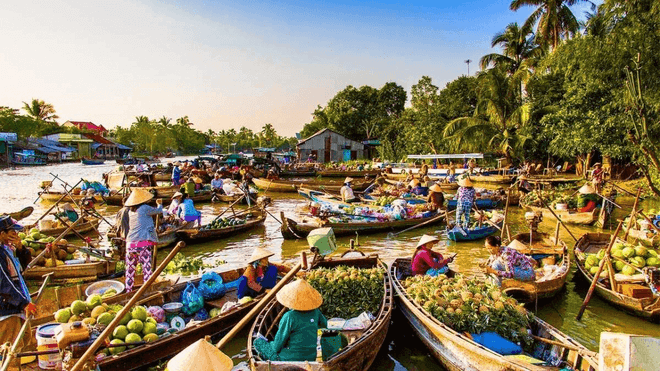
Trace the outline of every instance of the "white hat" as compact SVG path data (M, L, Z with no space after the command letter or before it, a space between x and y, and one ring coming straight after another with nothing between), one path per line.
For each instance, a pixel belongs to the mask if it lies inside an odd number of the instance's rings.
M178 197L182 197L183 195L182 193L177 191L176 194L175 192L171 198L172 199L174 199Z
M350 177L346 177L348 178L345 178L344 183L349 183L353 181L354 179Z
M592 194L596 193L595 189L588 183L585 183L578 191L579 193L584 194Z
M428 243L435 243L439 242L439 239L437 237L429 235L424 234L420 239L416 247L418 248L419 247Z
M323 301L321 294L302 278L285 285L276 295L277 301L288 308L301 311L308 311L316 309L322 305Z
M471 181L468 177L463 177L458 181L458 185L462 187L472 187L473 185Z
M136 206L147 202L154 198L154 195L148 191L143 189L134 189L131 193L127 200L124 202L124 206Z
M226 355L217 348L211 344L205 339L200 339L184 349L167 363L167 369L171 371L200 371L204 370L217 371L230 371L233 367L233 362L231 358Z

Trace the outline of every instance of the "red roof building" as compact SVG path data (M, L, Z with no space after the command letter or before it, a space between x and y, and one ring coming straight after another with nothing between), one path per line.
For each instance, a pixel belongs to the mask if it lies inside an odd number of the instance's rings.
M67 121L61 125L67 127L75 127L81 130L91 132L100 135L104 135L108 130L101 125L96 125L91 122L73 121Z

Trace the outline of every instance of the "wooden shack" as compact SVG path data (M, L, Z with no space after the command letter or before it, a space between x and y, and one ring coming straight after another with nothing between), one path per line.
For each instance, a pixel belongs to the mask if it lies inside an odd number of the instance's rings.
M365 144L350 139L330 129L326 128L319 131L307 138L300 140L297 145L297 153L300 161L305 161L311 157L318 162L322 162L327 163L333 161L339 162L360 159L364 159L365 153Z

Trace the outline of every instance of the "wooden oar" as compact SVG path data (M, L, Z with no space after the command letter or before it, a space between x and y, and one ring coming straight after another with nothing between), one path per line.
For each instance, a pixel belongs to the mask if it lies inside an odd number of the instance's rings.
M552 214L561 224L573 239L574 239L576 243L578 240L564 223L556 214L552 208L546 203L542 196L540 192L537 192L539 199L542 203Z
M607 260L608 259L602 259L600 263L597 271L594 276L589 289L582 305L576 317L577 321L581 320L583 314L590 300L601 273ZM605 256L609 256L612 247L622 227L623 222L619 222L618 226L607 247L605 251Z
M234 210L233 209L233 206L239 202L244 198L245 198L245 195L244 195L240 197L240 198L235 201L230 205L220 214L213 220L215 220L219 219L222 215L230 209Z
M6 371L14 358L19 344L28 328L30 328L30 323L34 316L33 314L30 314L25 321L11 347L9 352L0 369L0 371ZM34 301L35 305L39 302L43 293L44 289L50 281L51 276L54 272L51 272L43 276L44 280L40 288Z
M629 217L629 221L624 235L623 240L626 241L630 231L635 223L638 205L642 188L640 187L639 186L638 190L633 207L633 208Z
M444 217L448 218L448 213L446 209L444 214L440 214L433 218L427 221L413 226L401 231L395 233L391 232L388 233L388 238L392 238L402 233L410 231L419 227L427 225L443 218Z
M185 245L186 244L180 240L168 255L161 263L152 274L148 281L144 283L125 305L121 311L117 314L113 320L80 358L70 371L81 371L86 362L98 349L105 341L126 314L131 310L133 306L153 283L155 281L166 266Z
M35 222L32 226L36 226L37 223L47 215L66 197L67 197L67 194L64 194L39 218ZM78 185L82 180L82 179L74 186L74 187Z
M282 287L288 283L302 267L306 263L306 259L304 262L302 261L294 266L278 283L266 296L259 300L259 302L248 314L244 316L242 320L231 329L216 345L217 349L222 349L244 326L251 322L252 318L255 316L266 306Z
M503 229L488 219L486 219L482 221L484 221L489 224L495 227L500 231L503 232ZM481 222L483 218L485 216L482 211L479 210L476 205L473 208L476 213L477 213L481 216L480 221ZM481 228L481 225L480 226Z
M578 352L591 357L597 357L598 353L580 348L569 344L541 337L535 335L531 335L532 338L538 341L557 346L561 347Z

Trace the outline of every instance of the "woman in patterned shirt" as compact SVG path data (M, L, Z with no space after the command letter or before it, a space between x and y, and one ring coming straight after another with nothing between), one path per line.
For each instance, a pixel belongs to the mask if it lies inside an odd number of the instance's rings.
M465 231L469 228L470 222L470 213L475 200L476 193L472 183L468 177L463 177L458 181L459 188L457 192L456 223L458 227L462 227ZM464 222L462 222L462 217L464 218Z
M534 281L536 278L534 268L536 264L534 260L511 247L502 247L500 238L495 236L488 236L485 242L485 246L491 254L490 264L486 268L486 272L497 276L501 280L503 278L510 278L522 281Z

